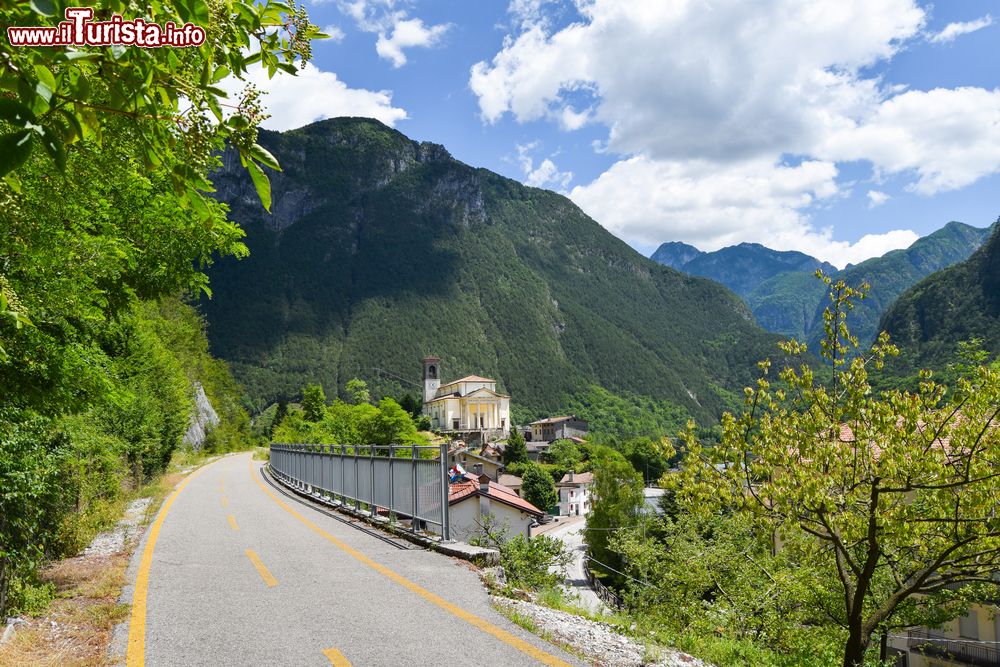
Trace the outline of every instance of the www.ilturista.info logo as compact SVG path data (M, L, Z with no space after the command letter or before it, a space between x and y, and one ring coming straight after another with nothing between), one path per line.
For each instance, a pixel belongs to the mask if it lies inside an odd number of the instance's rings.
M58 46L75 45L108 46L112 45L135 46L147 48L200 46L205 40L205 29L188 22L181 27L170 21L162 25L147 22L140 18L126 20L116 13L108 21L93 21L93 8L72 7L65 10L65 20L54 27L7 27L7 34L11 46Z

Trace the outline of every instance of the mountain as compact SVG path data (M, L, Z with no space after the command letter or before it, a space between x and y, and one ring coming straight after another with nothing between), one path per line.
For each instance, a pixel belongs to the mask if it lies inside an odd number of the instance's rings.
M814 272L818 267L826 271L834 271L835 267L803 253L795 251L777 251L755 243L742 243L698 256L684 265L682 270L687 273L711 279L725 285L741 296L745 296L762 282L783 273L794 272Z
M682 242L665 242L649 257L655 262L681 271L686 263L706 253L693 246Z
M682 271L689 274L711 279L728 287L741 296L746 296L763 282L775 276L788 272L815 271L818 267L830 272L837 270L833 266L803 253L795 251L777 251L755 243L743 243L711 252L703 252L692 246L678 242L669 242L661 245L650 258L659 263Z
M565 197L460 163L439 145L415 142L374 120L341 118L323 121L285 133L261 132L259 142L278 158L284 171L272 174L273 214L261 212L252 186L232 151L223 154L224 167L212 177L219 196L246 230L249 259L220 261L210 269L213 297L203 303L213 351L228 361L258 408L279 397L294 397L305 382L318 381L334 394L355 376L373 383L375 392L414 390L423 355L438 354L446 379L472 373L496 377L517 406L534 414L562 409L569 399L595 387L670 401L704 422L716 418L723 407L740 400L734 392L753 379L756 360L775 353L775 337L756 326L748 309L735 295L714 282L681 274L648 260L602 228Z
M888 307L907 289L933 273L967 259L990 236L991 228L977 228L953 220L940 229L919 239L906 249L895 250L852 266L834 275L834 280L843 279L852 287L867 282L871 287L868 297L854 307L850 323L851 329L863 344L873 341L880 332L880 319ZM821 297L807 339L811 348L816 349L823 335L822 313L826 304Z
M995 355L1000 351L1000 235L994 230L986 242L967 260L931 275L904 292L886 312L880 324L900 347L903 353L903 365L911 370L926 367L942 370L948 362L955 359L958 343L975 338L983 339L983 348ZM1000 224L995 224L991 229L996 230Z
M905 290L926 276L968 258L989 236L992 228L979 228L953 221L940 229L919 239L906 249L895 250L841 270L802 253L775 251L759 245L746 243L698 255L674 268L684 272L709 278L728 286L745 299L756 320L766 330L807 342L816 350L823 335L822 311L827 304L825 286L813 275L818 267L836 280L843 279L852 287L868 282L872 288L867 299L857 304L852 315L852 329L863 343L871 342L879 333L879 320L886 308ZM695 249L680 243L668 243L661 246L667 259L684 257L677 246Z

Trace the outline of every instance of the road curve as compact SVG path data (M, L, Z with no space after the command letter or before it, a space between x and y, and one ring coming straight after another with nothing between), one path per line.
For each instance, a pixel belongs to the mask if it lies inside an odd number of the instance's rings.
M521 629L493 610L474 570L466 563L375 534L298 502L264 483L260 464L247 454L226 457L192 474L143 538L131 565L125 600L133 603L128 666L257 665L432 665L471 661L494 665L579 665L577 658Z

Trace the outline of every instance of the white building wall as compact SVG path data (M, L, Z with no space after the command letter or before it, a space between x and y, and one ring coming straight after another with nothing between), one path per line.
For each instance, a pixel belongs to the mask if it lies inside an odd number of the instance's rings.
M452 533L455 538L463 541L467 541L479 532L479 525L482 521L480 513L480 496L477 494L466 498L461 501L450 506L449 518ZM508 529L508 536L512 538L518 535L529 537L529 530L530 524L534 517L508 505L495 501L489 501L489 511L500 525L505 525Z

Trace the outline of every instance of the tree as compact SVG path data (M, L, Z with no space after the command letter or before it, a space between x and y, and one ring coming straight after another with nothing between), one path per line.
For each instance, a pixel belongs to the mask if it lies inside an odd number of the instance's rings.
M572 469L580 463L583 459L583 454L574 441L567 439L559 439L552 443L544 453L543 457L545 461L564 469Z
M620 569L621 557L608 544L616 531L631 527L638 521L644 501L642 478L620 453L605 447L597 447L592 455L594 481L591 493L591 509L587 516L584 538L591 556L604 564Z
M350 403L357 405L371 402L370 393L366 382L357 378L353 378L346 383L345 390L349 398Z
M375 419L368 444L386 445L395 444L414 444L418 438L418 434L412 418L396 401L386 396L378 403L378 414Z
M523 473L521 492L525 500L543 511L547 511L558 502L558 498L554 482L548 474L537 465L529 465Z
M670 467L670 459L674 452L672 447L664 440L657 440L647 437L639 437L626 441L621 448L622 452L630 462L634 469L643 475L644 483L649 484L657 482Z
M288 404L286 400L280 399L277 404L273 418L268 431L268 437L272 437L276 428L281 425L281 424L288 415Z
M299 63L311 59L311 39L326 36L310 23L304 9L272 0L256 3L221 0L216 3L150 0L136 16L135 5L124 0L105 0L97 13L106 20L114 13L127 19L144 18L151 23L192 23L207 32L201 44L182 48L19 48L5 40L0 41L0 119L9 126L0 136L0 178L13 173L27 161L36 147L44 149L60 171L65 171L67 149L77 142L101 138L108 125L124 119L138 131L147 168L165 167L177 196L200 218L207 202L203 193L212 189L206 178L207 167L217 162L211 155L226 142L237 150L244 166L249 170L264 207L270 209L270 188L261 166L279 169L273 157L256 143L257 127L265 118L257 90L249 86L235 106L219 84L231 76L242 79L256 62L272 76L279 71L295 75ZM54 25L63 19L52 2L7 2L0 11L0 26Z
M873 391L868 374L881 372L886 358L899 353L884 334L864 352L846 325L854 301L865 296L868 286L855 289L819 274L830 289L831 304L824 313L826 334L821 353L830 368L829 381L821 382L809 364L782 369L776 386L769 380L770 363L764 360L756 387L747 388L745 410L739 415L724 415L722 441L709 451L703 448L690 430L683 437L688 451L680 475L674 476L679 500L686 511L704 513L723 504L764 524L800 562L812 564L814 602L844 630L843 666L862 665L874 634L919 624L934 624L957 614L979 585L995 589L994 575L1000 568L1000 522L995 518L996 498L1000 496L1000 372L982 365L971 370L950 389L934 381L931 371L921 371L918 391ZM804 353L804 346L792 340L781 347L792 356Z
M515 429L513 429L508 437L506 445L503 454L503 464L508 465L516 463L523 463L528 461L528 457L526 443L522 433Z
M304 387L302 391L302 406L305 420L312 422L318 422L322 420L326 409L326 398L324 390L320 384L309 384Z

